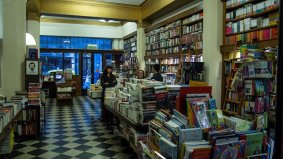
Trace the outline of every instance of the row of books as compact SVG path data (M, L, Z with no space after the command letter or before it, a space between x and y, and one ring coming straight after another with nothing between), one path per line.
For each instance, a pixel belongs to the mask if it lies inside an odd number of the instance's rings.
M157 42L149 44L146 45L146 50L154 50L162 48L173 47L180 44L180 38L174 38L172 39L162 40L159 42Z
M243 43L247 43L255 41L269 40L278 38L278 28L276 27L272 27L274 28L266 29L265 29L257 31L246 33L236 35L228 36L226 38L226 45L235 44L240 41Z
M182 28L182 32L183 36L185 34L187 34L199 31L203 29L203 22L198 22L200 23L192 24L194 25L184 26Z
M162 32L160 34L160 40L165 40L170 38L174 38L180 35L180 27L176 27L176 28Z
M239 101L240 100L239 93L238 92L230 91L229 91L227 96L226 97L227 99L225 100L234 101Z
M197 32L190 34L183 35L182 40L181 38L181 43L184 44L189 44L198 42L202 42L203 38L203 33L204 32L201 31Z
M34 105L39 106L41 105L40 94L40 87L39 83L29 83L28 92L28 105Z
M146 56L151 56L160 55L160 50L147 50L146 52Z
M168 30L173 29L180 26L181 22L182 21L179 20L175 21L169 24L164 27L159 28L161 29L155 29L158 31L163 32Z
M160 53L163 54L170 54L179 53L180 51L180 46L174 46L176 47L162 48L160 51Z
M228 8L243 4L248 2L252 3L257 1L254 0L227 0L226 3L226 8ZM256 5L256 8L261 8L267 6L272 6L272 4L278 4L278 0L265 0L265 1L258 3L254 4Z
M256 61L254 62L249 62L249 64L243 67L243 74L244 78L272 78L272 70L273 65L272 62L266 61Z
M179 64L180 60L180 58L171 58L167 59L162 59L160 60L160 64L170 64L168 65L175 64Z
M0 133L2 133L2 131L6 131L4 129L13 119L23 108L21 104L22 103L3 103L1 107L0 105Z
M252 29L265 27L277 25L278 23L278 19L276 19L273 21L270 20L270 18L264 18L261 17L257 18L246 18L246 19L235 22L230 22L226 24L226 34L239 33L237 32L250 31Z
M201 13L194 14L182 20L182 24L185 25L186 25L195 21L199 20L203 18L203 12L199 12Z
M226 13L226 20L232 20L246 16L253 14L259 13L270 10L271 9L275 7L278 7L278 3L279 4L277 0L267 0L254 4L250 4L252 3L243 6L243 7L238 8L235 10Z

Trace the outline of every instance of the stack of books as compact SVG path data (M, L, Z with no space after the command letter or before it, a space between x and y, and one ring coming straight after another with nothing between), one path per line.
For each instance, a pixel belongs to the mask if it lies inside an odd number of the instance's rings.
M29 105L35 106L39 106L41 105L40 94L40 88L39 83L29 83L28 92L28 105L31 106Z

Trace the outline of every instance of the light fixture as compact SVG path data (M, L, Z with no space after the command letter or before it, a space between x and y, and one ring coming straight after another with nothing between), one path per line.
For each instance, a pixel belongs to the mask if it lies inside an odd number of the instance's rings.
M100 19L97 21L104 22L108 22L104 19Z
M36 42L34 38L30 33L26 33L26 46L32 46L36 45Z

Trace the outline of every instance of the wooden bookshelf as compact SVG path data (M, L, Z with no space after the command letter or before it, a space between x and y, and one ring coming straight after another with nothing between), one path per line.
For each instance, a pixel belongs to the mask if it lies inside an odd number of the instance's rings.
M137 70L138 70L137 51L137 31L134 32L129 34L123 37L124 49L124 53L122 57L122 59L124 67L123 70L129 72L129 76L131 77L136 74Z
M279 18L277 18L279 12L279 8L278 4L270 4L270 6L266 6L263 2L265 0L248 0L244 2L240 3L235 3L229 6L227 0L223 0L224 5L223 16L224 14L223 21L223 26L224 24L223 30L224 34L223 41L223 45L238 44L242 44L249 43L255 41L265 41L279 38L278 37L278 30ZM254 5L257 5L256 11ZM264 26L262 27L256 27L258 26Z
M143 58L146 62L146 72L150 73L152 69L152 63L147 61L153 60L157 60L157 64L162 64L162 68L165 67L176 66L176 72L166 71L160 71L165 74L167 73L176 74L176 77L182 77L176 73L181 71L182 63L187 56L197 55L200 56L202 55L202 42L203 10L203 6L202 4L191 9L150 27L145 30L146 34L146 56ZM168 64L160 63L159 61L173 58L178 58L177 62Z

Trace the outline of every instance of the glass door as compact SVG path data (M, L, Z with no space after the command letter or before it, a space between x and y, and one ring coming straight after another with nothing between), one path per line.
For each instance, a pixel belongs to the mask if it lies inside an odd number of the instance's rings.
M94 53L96 54L93 54L94 70L94 74L93 72L94 76L94 79L93 77L94 81L93 80L94 84L97 83L97 82L100 78L100 74L103 70L102 65L102 54L98 53Z
M87 91L90 87L90 85L92 82L92 64L91 53L83 53L82 58L82 94L85 95L86 95Z

